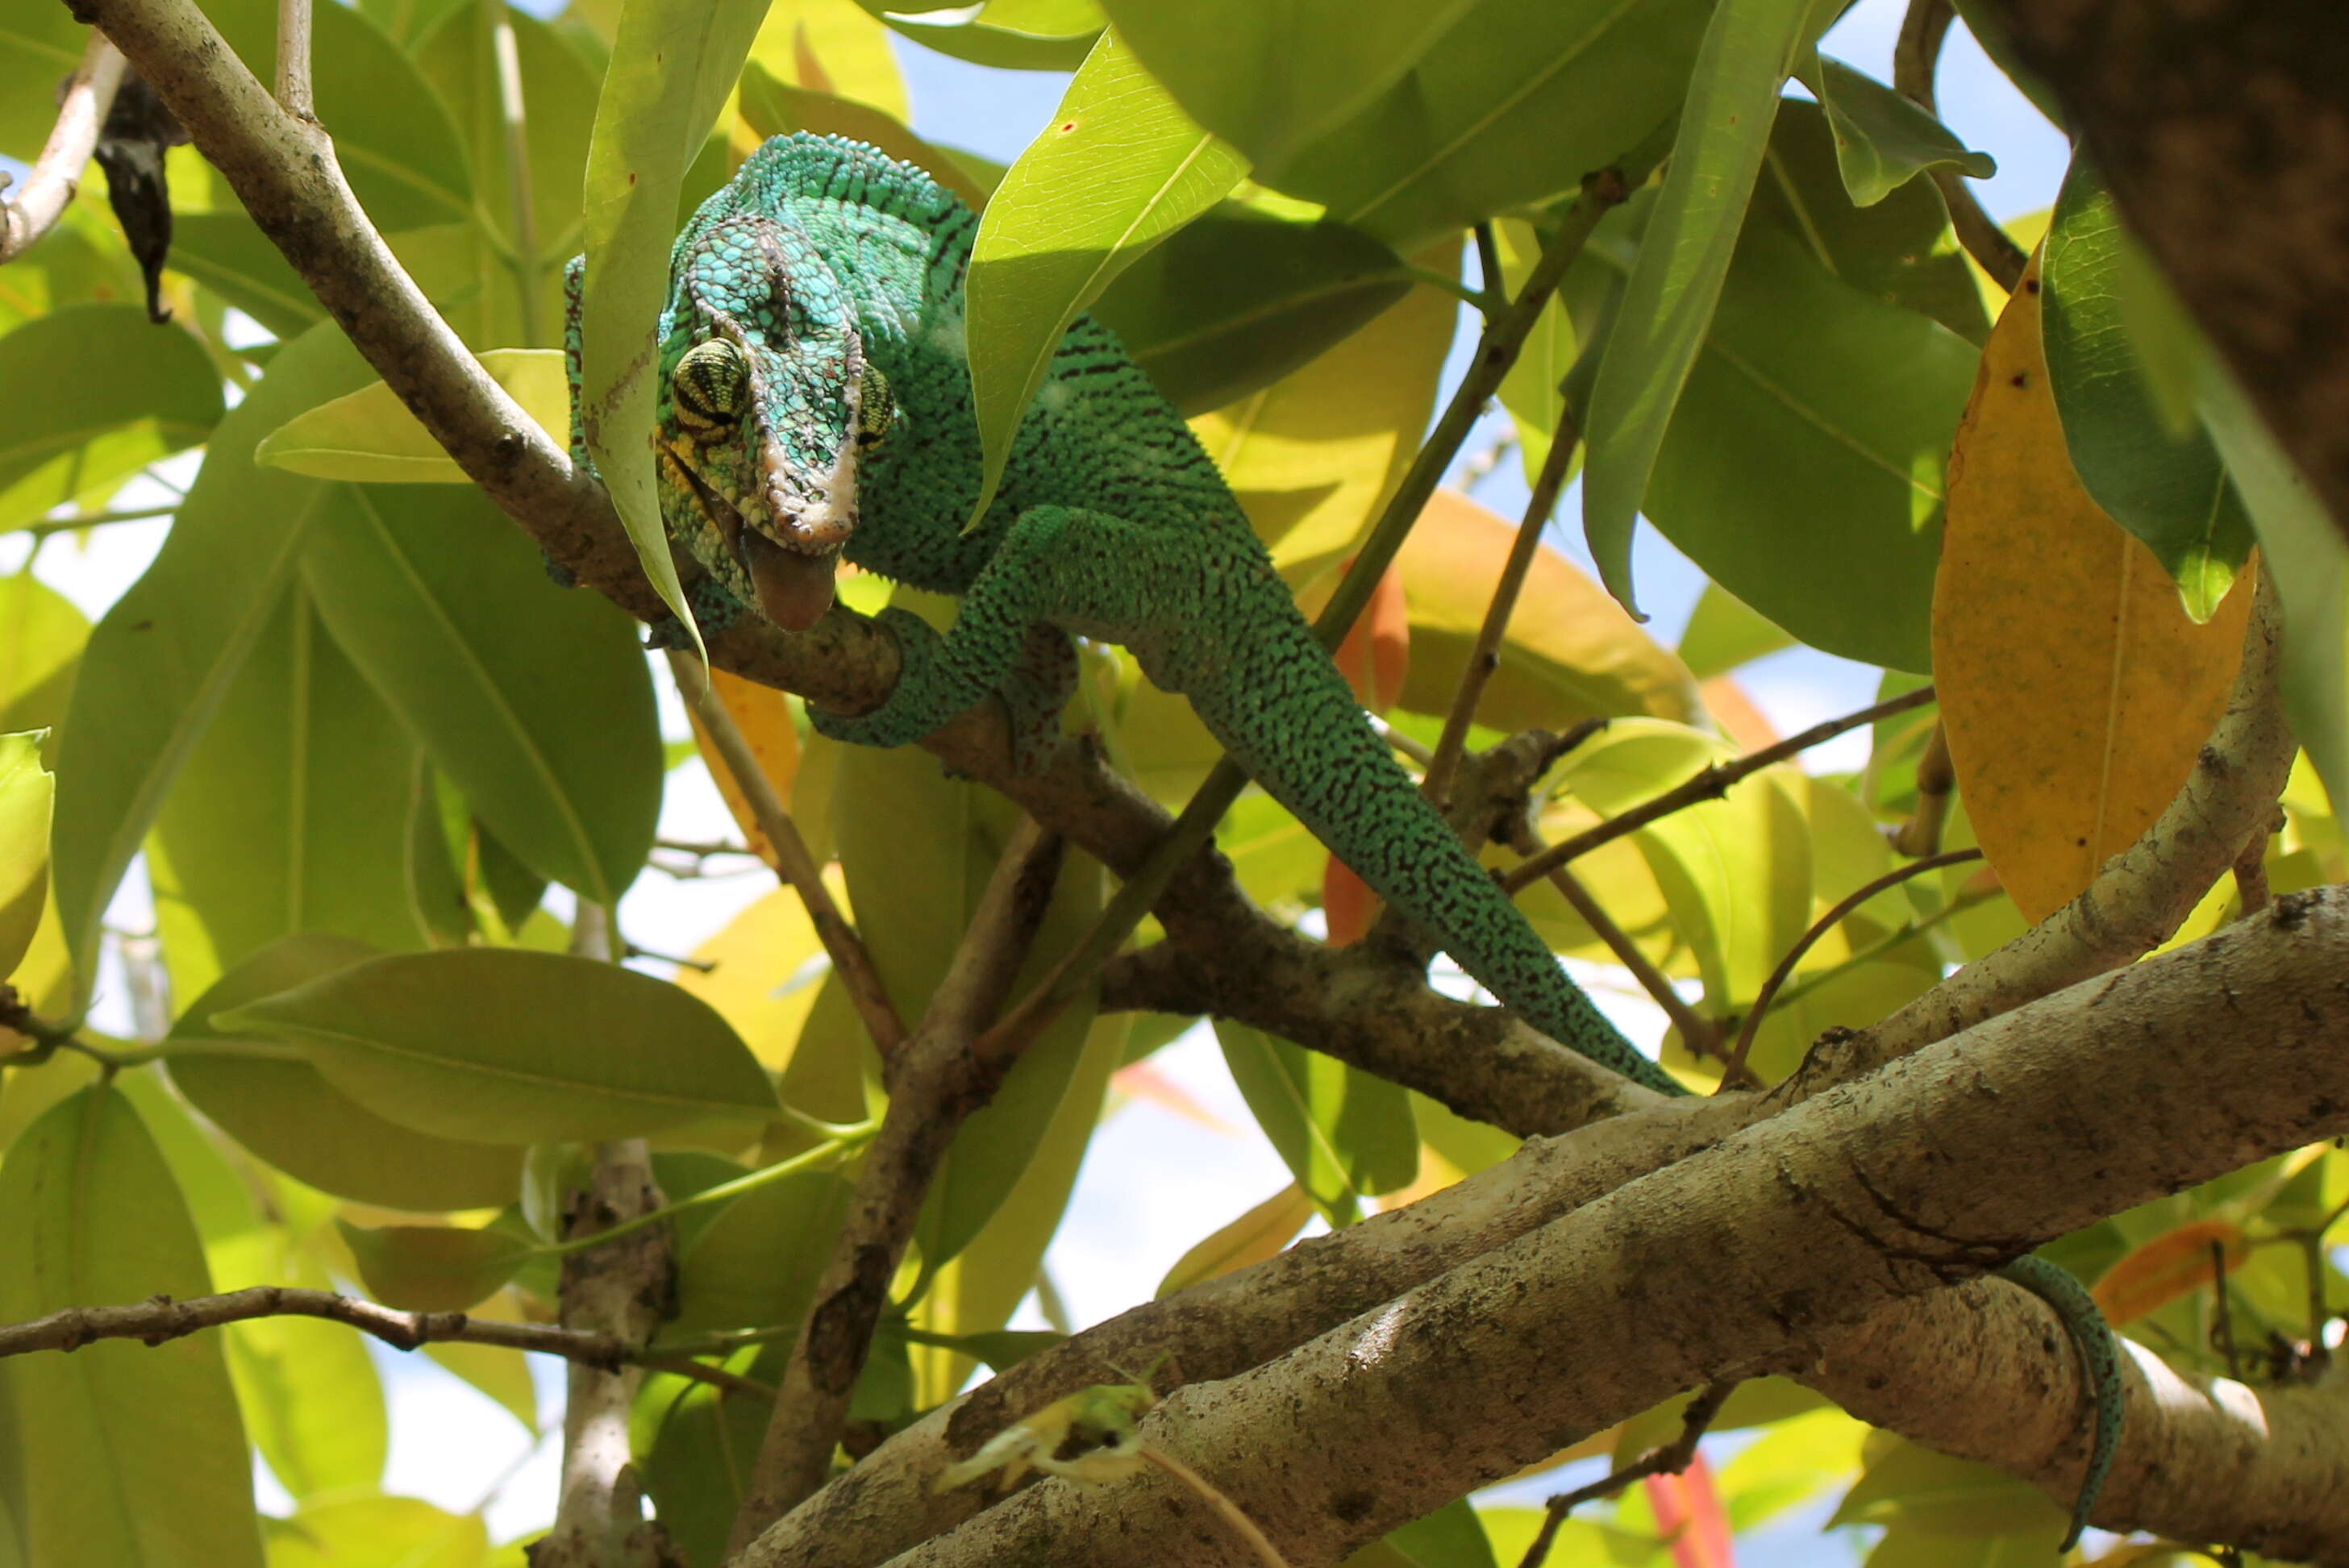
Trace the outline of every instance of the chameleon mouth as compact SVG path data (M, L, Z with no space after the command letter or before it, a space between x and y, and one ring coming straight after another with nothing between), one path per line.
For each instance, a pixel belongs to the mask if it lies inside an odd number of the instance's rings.
M738 513L738 530L734 542L735 552L750 579L764 615L787 631L801 632L812 627L826 612L833 600L837 546L818 553L805 553L779 544L753 527L740 525Z

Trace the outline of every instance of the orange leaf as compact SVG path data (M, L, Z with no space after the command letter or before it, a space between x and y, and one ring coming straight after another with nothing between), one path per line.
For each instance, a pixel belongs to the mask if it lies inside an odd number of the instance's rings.
M2239 1266L2247 1252L2247 1240L2239 1226L2225 1220L2205 1219L2188 1222L2151 1239L2127 1253L2101 1277L2091 1294L2108 1322L2116 1325L2137 1319L2213 1282L2212 1245L2220 1245L2228 1270Z
M1205 1104L1152 1061L1145 1058L1117 1069L1111 1077L1112 1090L1137 1100L1144 1101L1209 1131L1225 1137L1237 1137L1237 1130L1206 1108Z
M1949 467L1947 516L1933 613L1934 670L1949 745L1969 815L1986 856L2025 919L2039 921L2084 889L2105 860L2135 841L2175 795L2222 709L2232 682L2252 593L2241 579L2210 622L2196 627L2183 612L2176 587L2149 551L2090 501L2071 467L2049 386L2041 338L2037 262L1993 330Z
M1410 627L1402 576L1392 564L1379 578L1361 614L1358 615L1334 657L1362 707L1383 715L1400 696L1408 670Z
M712 691L735 723L780 799L789 800L800 761L800 744L784 693L712 666L709 670ZM696 745L750 848L772 867L776 858L737 783L703 729L698 715L691 715Z
M1172 1268L1154 1294L1160 1300L1186 1287L1270 1259L1281 1252L1316 1212L1312 1200L1293 1183L1192 1247Z
M1695 684L1680 657L1656 642L1597 583L1557 552L1546 547L1537 550L1502 646L1498 668L1480 697L1477 720L1509 732L1537 727L1563 731L1582 719L1640 714L1690 723L1701 722ZM1439 490L1432 497L1398 556L1408 600L1413 657L1397 702L1413 712L1448 713L1519 527L1457 491Z
M1323 906L1327 926L1326 942L1332 946L1346 946L1365 937L1375 920L1380 906L1376 894L1349 868L1333 854L1326 860L1323 880Z
M1643 1487L1663 1538L1670 1543L1675 1568L1733 1568L1734 1559L1731 1528L1708 1466L1701 1454L1693 1457L1684 1472L1644 1477Z
M1744 751L1763 750L1783 738L1733 676L1724 674L1709 677L1699 686L1705 707L1721 729Z

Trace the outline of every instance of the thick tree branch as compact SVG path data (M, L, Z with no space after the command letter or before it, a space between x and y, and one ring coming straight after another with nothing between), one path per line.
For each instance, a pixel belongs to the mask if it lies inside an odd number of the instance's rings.
M2349 1128L2349 994L2335 982L2349 951L2349 893L2332 890L2280 900L2273 915L2033 1004L1822 1095L1590 1203L1235 1379L1178 1391L1144 1430L1228 1492L1294 1563L1324 1563L1430 1509L1701 1381L1807 1366L1886 1307L1997 1266L2041 1238ZM2220 1451L2175 1452L2178 1432L2157 1406L2129 1433L2101 1522L2128 1525L2119 1505L2161 1469L2182 1533L2334 1565L2349 1562L2349 1452L2251 1443L2252 1423L2236 1422ZM1220 1533L1188 1528L1181 1500L1148 1479L1102 1491L1044 1482L899 1558L905 1567L1005 1562L1218 1565L1241 1562ZM2048 1333L2059 1364L2027 1397L2080 1417L2068 1352ZM2076 1438L2026 1460L2024 1468L2069 1479ZM2301 1506L2286 1515L2245 1507L2287 1493ZM2137 1377L2131 1411L2156 1404ZM2131 1108L2125 1126L2108 1114L2116 1097Z
M2349 30L2333 9L2236 0L1983 0L1982 11L2002 27L2017 59L2045 80L2067 110L2071 129L2091 145L2127 220L2341 527L2349 531L2349 284L2341 256L2349 228Z
M92 33L81 62L69 81L52 129L26 181L14 199L0 203L0 265L22 254L55 226L74 198L123 76L125 58L101 33Z

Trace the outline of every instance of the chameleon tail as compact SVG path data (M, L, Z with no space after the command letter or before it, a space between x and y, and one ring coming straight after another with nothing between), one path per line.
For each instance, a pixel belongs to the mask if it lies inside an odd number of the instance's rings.
M2075 1346L2095 1408L2095 1427L2089 1460L2071 1512L2070 1527L2058 1551L2067 1552L2077 1543L2111 1470L2123 1426L2125 1410L2116 1338L2088 1291L2069 1272L2035 1255L2024 1254L1997 1272L2001 1276L2036 1295L2055 1312Z
M1687 1091L1624 1037L1564 971L1556 956L1418 789L1365 720L1350 688L1283 593L1279 615L1267 609L1246 643L1183 683L1202 719L1257 781L1296 815L1371 888L1436 935L1462 967L1533 1026L1572 1050L1663 1094Z

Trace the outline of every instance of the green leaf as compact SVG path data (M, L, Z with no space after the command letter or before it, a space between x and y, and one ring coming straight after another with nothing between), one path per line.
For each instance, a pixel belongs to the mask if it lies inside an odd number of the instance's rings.
M1291 194L1326 204L1332 217L1365 229L1409 253L1424 242L1486 218L1575 189L1585 174L1608 166L1635 147L1681 107L1712 0L1485 0L1470 7L1386 90L1278 168L1259 170L1258 179Z
M212 1026L212 1016L352 967L378 955L364 944L330 934L288 936L251 954L191 1003L171 1033L168 1071L181 1094L205 1116L268 1163L327 1193L382 1206L424 1212L499 1206L512 1201L520 1180L522 1153L511 1146L440 1139L386 1119L345 1094L308 1062L204 1050L203 1046L238 1039Z
M222 211L176 212L169 265L253 317L279 338L291 339L326 317L325 309L271 241L241 208Z
M2344 649L2349 649L2349 554L2328 511L2229 372L2211 357L2198 380L2198 407L2240 491L2281 598L2283 614L2281 688L2285 712L2338 813L2349 797L2349 672L2344 672Z
M80 655L91 625L77 606L30 573L29 563L15 576L0 579L0 731L16 732L56 727L63 721ZM54 752L55 736L45 742L44 750Z
M319 478L367 482L471 484L470 479L384 382L378 381L295 415L263 438L254 455L258 464ZM509 348L486 350L478 356L480 364L554 439L567 442L568 390L560 350Z
M180 899L202 932L212 969L233 965L264 944L300 931L333 931L393 950L424 945L427 933L409 902L406 820L416 754L415 742L319 626L308 592L297 583L284 597L181 770L156 825L171 884L157 894Z
M766 1119L775 1113L774 1095L756 1060L717 1013L677 987L613 965L523 949L471 948L379 958L213 1016L212 1026L226 1034L257 1033L298 1043L332 1085L388 1119L444 1138L505 1144L637 1136L704 1117Z
M48 889L49 834L55 780L41 763L39 733L0 735L0 980L11 975L26 954L40 921Z
M1400 301L1413 283L1402 259L1381 243L1340 223L1281 217L1261 206L1226 201L1178 231L1121 273L1093 306L1094 318L1112 329L1164 394L1185 415L1201 413L1242 398L1299 368Z
M318 121L333 132L335 157L378 231L386 232L473 219L475 194L463 150L441 101L411 61L376 23L350 5L318 7L314 19L313 82ZM275 52L277 6L269 0L206 0L203 12L257 77L269 81Z
M1748 230L1773 225L1797 241L1823 270L1879 303L1925 314L1976 346L1987 341L1991 325L1979 283L1950 227L1944 204L1930 182L1904 184L1870 208L1853 207L1842 185L1833 132L1818 105L1782 99L1746 222ZM1742 263L1733 260L1733 278Z
M501 1230L443 1226L395 1226L367 1229L338 1219L337 1229L352 1254L369 1294L385 1305L405 1310L427 1312L463 1311L493 1295L511 1280L533 1251L527 1243Z
M90 1345L70 1357L46 1353L12 1359L5 1375L16 1408L33 1419L20 1454L23 1509L16 1521L31 1563L73 1563L78 1568L150 1568L159 1563L203 1563L209 1568L261 1568L249 1454L218 1336L200 1333L153 1346L118 1339ZM57 1104L23 1133L0 1167L0 1211L11 1218L0 1233L0 1319L20 1322L69 1307L136 1302L161 1293L184 1299L211 1291L201 1244L169 1168L129 1103L110 1088L95 1086Z
M950 26L931 23L887 13L883 19L898 35L949 57L988 68L1070 72L1079 68L1102 36L1099 29L1066 35L1041 35L989 25L981 19Z
M1810 646L1864 662L1918 671L1930 668L1930 621L1948 450L1978 366L1979 350L1927 316L1881 304L1827 274L1785 231L1755 225L1746 234L1656 461L1644 508L1651 521L1716 582ZM1782 497L1805 497L1800 528L1788 528ZM1599 252L1592 264L1621 266L1620 254Z
M1464 1497L1391 1532L1385 1539L1423 1568L1497 1568L1492 1546L1469 1501Z
M2175 435L2157 408L2123 304L2125 254L2135 244L2124 230L2113 198L2087 157L2081 153L2066 174L2045 243L2043 333L2051 387L2074 468L2095 502L2151 551L2176 582L2187 614L2199 624L2210 618L2237 576L2253 542L2250 523L2210 439L2198 428Z
M648 674L626 616L596 594L562 592L547 581L536 550L481 493L400 486L346 490L350 503L324 515L311 539L304 573L334 637L506 845L535 871L599 903L613 903L636 875L651 846L662 787L662 757Z
M1753 660L1794 645L1792 636L1715 583L1707 584L1684 628L1677 650L1693 677L1701 681L1725 673Z
M1855 1522L1894 1523L1928 1535L1972 1539L2030 1532L2049 1534L2048 1551L2065 1527L2063 1513L2044 1494L2023 1480L1982 1464L1945 1456L1903 1439L1895 1439L1874 1455L1862 1476L1840 1502L1827 1527Z
M227 1358L238 1401L256 1446L279 1483L297 1500L381 1482L389 1435L382 1385L362 1336L348 1326L316 1318L290 1315L253 1319L224 1327ZM276 1284L331 1291L335 1284L314 1256L293 1252L285 1228L265 1226L211 1252L221 1290Z
M1585 531L1605 585L1636 615L1630 557L1632 531L1676 406L1706 335L1763 159L1782 88L1812 0L1760 0L1716 8L1699 50L1677 139L1599 370L1586 424Z
M1809 923L1813 880L1810 841L1800 799L1792 792L1800 772L1776 768L1745 779L1720 799L1699 803L1638 830L1633 836L1665 896L1675 928L1694 954L1710 1009L1719 1014L1753 996L1763 980ZM1672 787L1731 755L1720 740L1679 725L1632 717L1622 720L1568 755L1560 782L1578 801L1605 817L1612 817Z
M715 1568L722 1562L733 1517L747 1490L750 1460L756 1455L768 1422L770 1407L764 1402L735 1397L705 1382L657 1372L647 1376L630 1418L630 1450L638 1457L646 1487L664 1527L690 1568ZM780 1381L791 1346L778 1342L740 1351L725 1363L729 1370L771 1385Z
M57 505L104 494L161 457L202 441L222 416L221 383L200 343L185 330L150 324L143 307L122 303L72 305L25 323L0 339L0 529L32 522Z
M360 1494L306 1499L290 1517L266 1521L270 1568L489 1568L492 1559L486 1527L480 1513L454 1514L415 1498Z
M1306 5L1288 0L1214 0L1174 7L1141 0L1104 0L1119 36L1194 120L1261 166L1276 168L1300 148L1364 108L1428 55L1478 0L1383 0L1343 5Z
M1357 1068L1240 1024L1218 1018L1214 1026L1233 1077L1268 1138L1299 1185L1333 1226L1344 1226L1359 1217L1359 1198L1405 1188L1417 1175L1419 1140L1407 1090Z
M252 444L295 412L366 381L369 372L336 328L326 324L283 348L266 377L222 422L157 560L91 631L57 755L58 798L53 850L58 913L86 985L94 975L98 918L158 812L174 777L278 606L309 529L328 499L315 482L253 467Z
M1132 1014L1097 1016L1084 1039L1082 1053L1050 1119L1034 1140L1034 1154L979 1230L934 1277L914 1311L916 1321L938 1338L957 1340L951 1346L918 1339L910 1353L922 1404L950 1398L968 1379L973 1357L999 1369L1037 1348L1033 1335L999 1332L1034 1287L1101 1117L1111 1076L1123 1063Z
M78 66L90 30L63 9L18 6L0 17L0 153L28 165L38 155L56 120L56 97L57 83Z
M888 992L901 1009L916 1014L942 980L1018 818L1000 798L976 785L949 779L918 749L849 747L840 759L832 818L853 907ZM1026 1048L989 1104L967 1118L939 1166L915 1235L927 1273L962 1251L1021 1181L1078 1072L1095 1008L1088 996L1065 1010ZM1090 925L1103 895L1099 866L1083 856L1071 855L1011 995L1022 995ZM911 605L916 597L901 590L896 603Z
M989 201L977 234L968 284L968 340L973 400L985 460L974 521L989 505L1016 437L1070 324L1135 259L1222 198L1247 170L1242 157L1190 121L1115 37L1107 33L1072 80L1053 121L1014 163Z
M1909 98L1838 60L1821 55L1805 80L1818 98L1834 130L1838 167L1853 205L1871 207L1925 169L1953 166L1971 178L1986 181L1996 173L1995 161L1986 154L1968 150L1942 123Z
M761 139L802 129L816 134L836 134L872 144L888 155L920 167L978 211L985 207L989 193L947 153L920 138L885 112L861 101L792 85L778 79L754 60L743 67L739 110L742 122Z
M656 324L668 284L669 257L683 180L736 79L767 9L765 0L630 0L623 6L595 120L587 165L583 223L586 262L581 304L583 357L579 415L585 443L653 586L701 650L698 625L686 603L656 499L653 458L646 438L655 425Z
M664 1326L665 1334L683 1335L710 1330L800 1326L854 1194L849 1182L836 1171L819 1170L785 1175L728 1202L688 1236L680 1235L676 1316ZM673 1202L683 1194L669 1191Z

